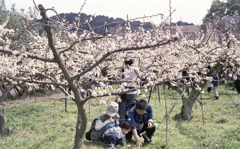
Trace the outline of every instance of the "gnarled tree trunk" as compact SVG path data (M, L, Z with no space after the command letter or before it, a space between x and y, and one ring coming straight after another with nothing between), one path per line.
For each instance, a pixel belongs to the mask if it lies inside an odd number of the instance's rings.
M81 103L82 104L78 104L78 116L76 129L75 140L74 145L74 149L86 149L86 145L85 147L84 142L85 133L87 126L87 119L86 112L83 106L84 106L84 102L83 104Z
M200 94L201 91L200 90L196 90L194 87L193 89L190 93L188 99L186 96L182 96L182 103L181 112L175 115L175 119L187 120L191 120L192 118L192 108L197 99Z
M9 129L7 123L7 121L6 116L2 107L0 107L0 134L3 135L9 135L10 134Z

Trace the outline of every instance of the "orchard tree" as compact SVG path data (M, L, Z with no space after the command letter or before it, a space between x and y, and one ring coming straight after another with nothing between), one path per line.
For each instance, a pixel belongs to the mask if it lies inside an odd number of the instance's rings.
M0 64L0 73L1 77L10 79L12 84L16 84L20 82L24 82L31 86L38 84L43 84L54 85L65 93L65 95L75 101L78 111L74 147L75 149L86 148L84 144L84 134L86 130L88 121L84 105L88 100L104 96L117 95L135 90L144 92L150 86L165 84L176 91L182 96L182 106L180 114L176 114L176 118L187 120L192 119L192 109L193 105L202 91L202 89L213 73L223 71L225 68L233 66L239 62L239 41L229 32L229 38L224 38L222 43L219 43L215 35L215 27L211 24L206 25L207 33L203 34L195 41L187 40L187 37L178 38L181 33L180 31L172 36L169 31L165 32L161 30L163 24L153 26L152 30L146 30L142 27L132 33L129 21L127 19L123 28L105 29L109 32L104 36L96 34L93 27L90 31L81 31L82 34L78 34L80 25L81 9L76 18L76 22L70 24L63 19L59 17L58 21L53 21L49 19L46 13L49 11L57 12L52 8L46 9L40 4L38 10L41 16L41 20L36 21L22 14L27 19L24 23L28 24L22 32L8 29L3 26L0 27L0 51L1 55ZM112 87L112 83L121 83L113 77L122 65L125 58L134 58L138 60L140 69L139 78L135 81L141 85L141 78L145 77L147 80L144 85L134 89L128 90L124 88L124 82L117 88ZM191 91L189 95L185 95L182 85L192 83L191 80L195 82L195 87ZM187 70L191 79L189 81L184 77L176 77L176 74L183 70ZM33 29L29 29L28 26L36 27L38 25L44 27L44 33L40 34ZM102 75L101 70L107 66L107 75ZM24 35L28 36L27 41L20 38ZM72 94L65 90L65 87L69 88ZM91 18L84 23L89 24ZM229 40L234 41L227 46ZM11 39L7 36L16 37ZM98 86L94 85L98 82Z

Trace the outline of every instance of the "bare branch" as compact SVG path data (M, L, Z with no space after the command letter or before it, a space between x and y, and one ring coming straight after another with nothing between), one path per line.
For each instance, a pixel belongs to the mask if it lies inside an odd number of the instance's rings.
M40 13L42 17L45 27L44 28L47 34L48 42L48 44L52 51L54 56L54 59L58 64L64 74L64 75L68 81L70 79L70 75L59 55L59 54L54 45L52 33L51 28L51 26L49 26L50 22L49 23L49 19L46 14L46 9L40 4L39 3L38 7L41 12Z
M148 45L141 47L134 47L119 49L115 50L111 52L109 52L102 56L102 58L101 58L94 64L81 73L76 75L72 77L73 80L81 76L90 71L97 66L108 57L113 54L115 53L127 51L139 50L151 48L156 47L162 46L170 43L171 41L169 40L163 43L158 43L154 45Z
M70 97L70 99L73 99L71 100L76 101L76 99L75 98L70 95L72 94L68 94L70 93L66 91L62 86L58 86L59 88L65 95L66 96Z
M37 20L32 22L22 31L21 32L15 39L12 40L16 40L19 39L22 34L29 28L36 22L40 21L42 20Z
M151 87L153 87L150 85L146 86L143 86L138 88L130 89L129 90L120 92L108 93L101 95L93 96L89 96L87 97L85 102L90 99L95 98L108 96L115 95L113 96L124 94L138 90L145 89ZM153 86L156 86L158 86L164 84L168 84L166 83L172 84L168 81L162 81L157 83ZM182 93L182 92L181 88L177 86L172 86L171 84L171 87L175 88L173 89L178 88L177 90Z
M185 45L193 49L199 53L201 53L201 51L200 51L196 48L190 45Z
M85 0L80 9L79 14L80 14L82 10L85 5L87 0Z
M33 0L33 2L35 6L35 7L39 12L39 10L35 2L35 0Z
M73 46L77 44L78 43L82 42L83 41L92 40L96 40L101 39L106 37L92 37L90 38L86 38L81 40L75 41L74 44L73 42L71 46L70 44L70 47L66 49L60 50L59 49L59 54L63 53L67 51L72 50ZM87 54L87 52L84 52L80 51L80 53L85 54Z
M206 54L208 54L212 52L217 49L224 47L226 45L222 45L217 47L216 47L207 52Z
M68 84L66 84L54 82L39 81L35 81L31 80L23 79L16 77L15 77L4 75L1 74L2 77L6 77L13 80L17 81L21 81L30 83L41 84L49 84L53 85L64 86L68 87Z
M7 93L8 95L10 91L14 88L14 84L12 84L4 91L6 92L2 93L2 95L0 97L0 102L1 104L3 100L4 101L7 96Z
M40 60L46 62L51 62L52 63L56 61L53 59L45 58L41 57L28 53L17 53L19 54L15 54L17 56L21 56L19 55L23 54L32 59ZM14 54L12 53L15 51L11 50L0 49L0 52L3 53L7 54L14 55Z

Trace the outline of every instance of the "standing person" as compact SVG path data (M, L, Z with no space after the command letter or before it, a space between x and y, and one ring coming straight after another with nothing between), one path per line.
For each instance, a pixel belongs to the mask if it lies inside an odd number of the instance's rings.
M215 95L213 100L218 100L219 99L218 90L217 91L218 88L220 79L219 78L219 74L217 73L215 73L212 78L213 78L213 82L212 80L214 95Z
M156 128L153 122L153 110L151 105L147 103L147 101L143 99L139 99L141 100L137 100L136 104L129 110L128 115L129 120L132 130L126 136L126 140L131 140L132 136L133 135L135 139L137 148L142 146L142 144L140 141L139 136L143 137L144 139L144 143L147 144L152 144L152 143L151 139L156 129Z
M207 87L208 94L210 94L211 90L213 87L212 81L208 81L207 83L208 89Z
M187 70L183 70L182 72L182 76L186 78L184 80L188 81L187 82L191 81L188 73ZM189 84L188 83L184 83L185 89L185 93L186 91L188 96L189 94Z
M234 73L233 79L234 81L234 87L236 88L237 92L237 94L240 94L240 74L238 70L235 75Z
M109 149L115 149L115 144L117 148L118 147L124 146L128 145L126 143L125 134L127 134L130 130L131 132L131 126L128 121L127 123L126 121L124 122L123 122L121 126L109 128L103 133L102 140L100 141L105 142L109 144Z
M118 104L115 102L111 102L107 108L106 112L105 112L101 114L96 118L92 122L90 130L84 134L87 136L85 136L87 140L91 141L91 140L95 141L100 139L100 137L103 133L104 132L108 129L113 127L117 127L119 125L119 121L118 120L119 116L117 112L118 112Z
M134 62L134 60L133 59L129 59L124 61L125 66L121 69L118 72L118 76L119 76L121 81L123 81L124 88L130 90L128 89L132 89L136 88L137 84L135 82L137 78L139 71L138 67L133 64ZM120 125L124 122L126 118L126 114L127 110L131 104L135 103L137 99L137 91L133 91L125 94L121 95L121 100L119 103L119 109L120 121Z

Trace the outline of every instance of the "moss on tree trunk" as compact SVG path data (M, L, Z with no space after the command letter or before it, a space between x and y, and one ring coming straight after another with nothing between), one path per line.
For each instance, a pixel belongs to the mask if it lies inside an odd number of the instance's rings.
M86 149L86 146L84 144L85 131L87 126L87 119L84 107L83 108L83 104L78 104L78 115L76 129L75 140L74 145L74 149Z
M182 103L183 103L181 108L181 112L175 115L175 119L180 120L191 120L192 118L192 109L194 104L199 96L201 91L194 88L193 89L189 95L188 99L186 96L183 96L182 99Z
M6 114L5 115L4 111L2 107L0 107L0 134L3 135L9 135L10 131L9 133L9 127L8 129Z

